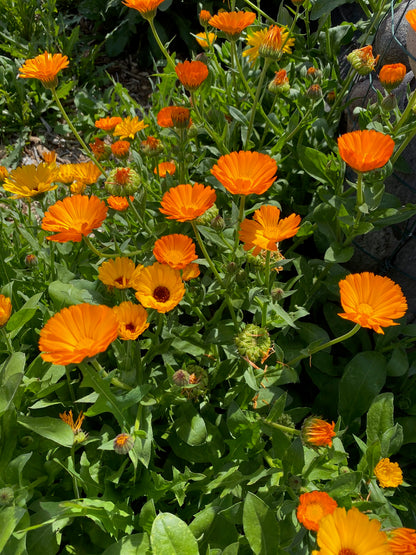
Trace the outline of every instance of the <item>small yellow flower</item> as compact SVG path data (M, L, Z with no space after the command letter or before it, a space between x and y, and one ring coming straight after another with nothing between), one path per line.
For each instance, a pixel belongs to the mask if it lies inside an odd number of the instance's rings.
M403 483L403 475L399 465L395 462L391 462L389 458L382 458L378 463L374 469L374 473L379 483L382 488L393 487L397 487Z
M203 48L207 48L214 43L217 37L216 33L211 32L207 33L203 32L195 35L195 38L200 46Z
M253 66L259 55L259 48L263 43L269 29L265 28L258 31L255 31L251 33L249 32L247 36L247 44L251 47L243 51L243 57L247 57L251 65Z
M0 327L4 326L7 322L9 319L12 311L12 307L11 300L10 298L3 295L0 295Z
M118 136L122 139L130 138L134 139L135 134L149 126L142 121L144 120L139 120L138 116L133 117L127 116L115 127L113 134L114 136Z

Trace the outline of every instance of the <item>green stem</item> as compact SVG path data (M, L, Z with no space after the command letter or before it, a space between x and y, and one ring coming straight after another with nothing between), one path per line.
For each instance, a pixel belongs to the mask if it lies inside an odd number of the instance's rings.
M270 290L270 267L271 251L267 250L266 256L265 269L265 284L266 294L269 294Z
M257 6L254 4L249 0L244 0L246 4L250 6L252 8L259 14L266 19L269 23L274 24L276 23L275 20L274 20Z
M74 492L76 498L79 499L80 495L78 486L77 481L77 477L74 475L72 475L72 479ZM73 444L71 448L71 455L72 463L75 471L75 444Z
M149 19L149 24L154 37L159 47L166 59L169 65L172 67L173 71L175 71L175 63L174 61L167 51L165 47L161 41L159 36L154 25L154 23L153 19Z
M253 127L257 105L263 88L263 84L267 73L267 70L270 64L270 59L266 58L260 75L255 96L252 107L251 111L250 118L245 144L245 150L247 150L249 141Z
M241 223L244 218L245 204L246 195L241 195L240 201L239 214L237 223L236 228L236 233L234 245L234 254L235 256L239 243L239 231Z
M336 96L335 100L328 114L327 119L329 121L331 120L331 116L334 114L335 110L343 99L350 86L355 75L355 71L353 67L351 67L344 82L344 84L340 92Z
M99 257L102 258L115 258L120 256L120 254L118 253L109 254L105 253L104 252L99 250L92 244L90 240L87 236L83 236L83 238L86 244L91 251ZM125 256L135 256L139 254L141 254L142 250L137 250L131 252L125 253Z
M223 143L222 137L216 133L216 132L211 126L208 122L207 119L202 116L195 98L195 93L193 90L191 93L192 107L196 114L200 122L204 127L207 132L214 141L221 154L228 154L229 150L225 146Z
M394 164L397 160L401 154L406 148L416 134L416 129L413 130L413 131L406 136L406 138L394 154L391 159L392 164Z
M372 15L370 10L368 8L366 2L366 0L358 0L360 6L365 14L367 18L371 18ZM370 4L371 6L371 1Z
M348 339L358 332L361 327L360 324L356 324L349 332L322 345L318 346L311 350L306 354L302 354L293 359L286 364L289 366L293 366L302 359L310 357L314 354L333 345Z
M12 344L8 335L6 331L2 325L0 328L0 329L7 347L7 351L8 350L11 355L14 351Z
M264 424L280 431L294 435L301 435L301 431L294 428L293 428L286 426L270 421L263 417L259 417L259 418L262 422Z
M416 99L416 89L411 95L409 99L408 103L404 111L399 120L396 124L394 128L393 133L394 134L398 133L402 125L406 122L415 103Z
M65 366L65 371L69 390L71 399L73 404L75 404L76 400L75 393L74 395L74 390L72 386L70 375L70 370L69 372L68 366Z
M198 231L197 226L194 220L192 220L191 223L198 243L204 256L208 263L211 269L219 284L223 287L223 281L216 268L212 260L209 255L200 235Z
M57 93L55 88L51 89L53 98L59 109L61 113L71 130L83 149L85 153L97 167L106 178L106 173L103 167L93 155L90 150L77 131L71 121L58 97Z

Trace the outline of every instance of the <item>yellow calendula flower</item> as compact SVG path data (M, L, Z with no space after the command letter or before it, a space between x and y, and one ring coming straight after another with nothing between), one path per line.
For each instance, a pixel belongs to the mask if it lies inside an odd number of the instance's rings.
M33 165L29 165L23 166L11 171L9 175L5 180L3 184L4 189L14 194L13 198L30 198L57 188L57 185L53 183L58 180L59 173L57 168L51 166L45 163L42 163L37 166Z
M374 473L379 483L382 488L393 487L397 487L403 483L403 475L399 465L395 462L391 462L389 458L382 458L378 463L374 469Z
M0 327L4 326L7 322L9 319L12 311L12 307L11 300L10 298L3 295L0 295Z
M122 139L130 138L134 139L136 133L144 129L149 126L142 121L144 120L139 120L138 116L132 117L128 116L118 124L116 126L113 133L114 136L118 136Z
M254 32L248 33L247 40L247 44L251 47L243 51L243 57L247 57L251 65L253 66L259 55L259 48L263 42L268 31L268 29L266 28Z

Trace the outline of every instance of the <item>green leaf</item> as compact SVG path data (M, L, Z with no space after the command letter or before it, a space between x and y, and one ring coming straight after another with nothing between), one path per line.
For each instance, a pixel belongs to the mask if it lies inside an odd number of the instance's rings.
M312 177L323 183L331 183L331 180L329 176L329 168L331 164L331 159L326 156L325 154L318 150L308 147L303 147L298 147L299 160L302 167L305 171L307 173Z
M149 539L147 534L132 534L134 535L126 536L119 541L110 546L104 551L102 555L148 555L150 547Z
M200 445L206 442L207 435L207 431L205 423L203 419L192 405L188 404L183 407L182 408L180 417L175 420L175 429L180 439L189 445L194 446Z
M0 551L6 555L6 553L3 549L21 519L26 511L23 507L12 506L4 508L0 511Z
M251 548L256 555L275 555L279 548L279 533L278 522L274 513L259 497L249 492L245 498L243 510L243 525L245 534Z
M343 474L334 479L325 489L326 492L332 496L337 497L344 497L349 495L354 492L358 492L360 483L362 478L362 472L348 472L350 473Z
M403 376L407 372L409 367L409 363L407 353L404 348L399 346L392 351L391 357L387 365L387 376L398 377Z
M0 372L0 416L6 412L12 402L24 374L25 361L25 357L24 353L18 352L12 354L8 360L2 365Z
M367 414L367 427L366 431L368 444L381 440L383 433L394 425L393 413L394 411L394 397L392 393L388 392L379 395L375 398L370 407Z
M385 359L381 353L371 351L359 353L347 364L339 385L339 412L346 424L365 413L369 408L372 402L384 385L386 378L386 363Z
M189 528L181 519L174 515L169 513L160 513L156 518L153 523L151 534L151 544L153 555L198 555L199 553L197 542L194 536Z
M312 20L316 20L323 16L327 15L333 10L337 7L342 5L348 2L348 0L315 0L311 11L310 16Z
M324 257L326 261L331 262L344 263L349 261L352 257L354 253L354 247L350 246L345 247L337 243L333 243L326 251Z
M65 447L72 447L74 438L73 432L70 426L59 419L48 417L31 417L22 415L17 417L17 422L26 428L56 443Z
M12 338L16 336L26 323L30 321L33 317L39 307L39 303L41 296L42 298L43 293L38 293L33 296L15 313L11 316L7 324L6 328L8 332L12 332L10 336Z

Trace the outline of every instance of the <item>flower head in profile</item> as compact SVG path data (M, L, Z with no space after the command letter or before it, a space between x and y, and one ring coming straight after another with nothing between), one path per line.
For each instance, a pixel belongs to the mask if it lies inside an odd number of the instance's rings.
M167 219L174 219L181 222L194 220L201 215L215 203L216 197L215 191L209 186L205 186L196 182L194 185L186 184L181 184L175 187L170 188L162 197L160 212L166 215Z
M92 357L105 350L117 338L118 322L111 308L103 305L94 305L83 303L65 308L48 320L40 332L39 348L41 352L41 358L45 361L60 365L65 365L82 362L85 358Z
M56 189L57 185L53 183L58 180L59 174L59 170L55 167L53 167L46 163L42 163L37 166L33 165L26 165L11 171L4 181L3 186L5 190L14 194L12 198L31 198L46 192Z
M191 61L186 61L182 63L178 63L175 68L175 71L179 80L186 90L193 91L200 87L200 86L205 80L208 76L209 71L207 65L202 62L197 60Z
M275 72L275 76L268 86L268 90L274 94L281 93L287 93L290 89L290 85L286 70L283 69Z
M102 174L100 169L91 161L73 164L72 164L70 169L72 180L82 183L86 185L91 185L96 183L98 179Z
M234 11L230 12L222 11L210 18L209 25L218 29L223 32L229 40L236 40L244 29L253 24L256 18L256 14L252 12L239 11L239 12Z
M103 262L98 269L98 278L101 282L110 287L114 287L118 289L126 289L131 287L130 281L136 268L135 263L127 257L116 257L118 258L108 260Z
M158 165L154 170L154 174L159 175L159 177L166 177L167 174L172 175L176 172L176 166L174 162L170 161L171 162L167 161L166 162L162 162L158 164Z
M129 203L127 197L122 197L113 195L107 198L107 204L114 210L122 212L123 211L127 210L129 206ZM129 196L131 203L134 199L134 196Z
M367 75L373 71L378 61L380 56L378 55L374 58L371 45L370 45L354 50L347 56L347 59L358 74L363 75Z
M202 26L205 27L209 24L208 23L212 16L210 12L208 10L202 9L199 14L199 21Z
M203 48L207 48L214 43L217 37L216 33L211 32L207 33L203 32L195 35L195 38L199 45Z
M320 551L315 551L316 555L392 555L387 539L387 534L380 530L381 526L380 522L376 519L371 519L354 507L347 512L345 508L338 507L332 513L325 516L321 519L317 535L317 541Z
M264 57L274 59L276 60L281 58L284 53L291 53L295 40L294 38L289 38L289 32L285 27L281 27L277 25L271 25L267 31L259 47L259 54Z
M405 65L401 63L396 63L394 64L383 65L379 73L379 79L384 88L389 92L390 92L394 89L400 85L404 78L407 70Z
M148 156L151 157L157 156L163 152L163 145L162 141L152 136L148 136L145 140L141 141L140 148L143 153ZM173 126L173 121L172 124Z
M94 155L97 160L100 160L106 157L107 151L106 146L103 140L102 141L99 137L95 137L93 143L89 143L90 148Z
M0 297L0 327L4 326L8 321L10 317L12 310L12 305L11 300L10 298L6 296L1 294Z
M416 31L416 9L411 9L413 10L408 10L405 15L407 21L414 31Z
M105 131L112 131L117 125L123 121L121 117L116 116L114 117L109 117L101 118L95 121L95 127Z
M336 436L336 432L334 430L335 426L334 422L330 423L316 416L311 416L304 421L302 428L302 439L305 444L314 447L319 447L323 446L332 447L332 438Z
M194 262L190 262L182 271L182 280L186 282L187 281L191 281L189 280L194 279L200 275L200 271L199 264Z
M190 113L189 109L185 107L177 106L169 106L161 109L158 113L157 118L157 122L159 126L166 128L176 127L181 128L186 128L191 124Z
M46 88L54 88L57 86L58 82L57 76L60 71L69 66L69 61L67 57L60 54L51 54L46 51L44 53L32 59L26 60L23 65L19 70L21 78L35 78L41 81Z
M338 147L341 158L353 169L357 172L366 172L383 167L389 160L392 156L395 144L391 137L375 130L352 131L338 137Z
M252 221L246 218L241 224L239 234L240 239L244 244L244 250L248 251L255 247L252 253L255 257L262 249L272 251L278 251L278 243L283 240L294 236L298 232L301 219L299 215L292 214L286 218L280 219L280 209L275 206L270 205L266 205L255 211Z
M337 502L325 492L316 491L300 494L299 500L299 504L297 508L297 519L303 526L309 530L318 531L320 520L328 514L332 514L337 507Z
M217 163L210 171L216 178L230 193L243 195L256 194L261 194L268 190L276 179L277 165L276 161L268 155L256 152L240 151L224 155L220 157Z
M416 555L416 530L408 528L401 527L392 530L388 532L388 543L393 555Z
M198 258L195 248L195 243L188 236L180 234L170 234L162 237L156 241L153 249L153 253L157 261L163 264L166 264L175 269L183 269L190 263Z
M144 19L150 20L154 18L156 14L158 6L165 0L123 0L123 4L130 8L137 10L141 14Z
M111 144L111 151L115 156L120 157L126 157L128 153L130 148L130 144L128 141L122 140L118 140Z
M143 120L139 120L138 116L132 117L128 116L115 126L113 133L114 136L120 136L120 139L124 139L129 138L134 139L135 135L140 131L148 127Z
M259 55L259 48L263 43L269 29L265 28L257 31L248 32L246 42L251 47L243 51L243 57L247 57L251 65L253 66Z
M81 432L81 428L84 418L85 420L85 415L81 410L80 412L75 422L74 422L72 410L69 410L69 412L60 413L59 416L61 420L71 427L72 430L75 436Z
M133 280L133 286L136 291L136 297L145 308L152 308L156 310L160 313L165 313L176 307L182 299L185 293L184 285L180 275L180 271L172 268L167 265L156 262L153 265L143 268Z
M76 196L67 197L51 206L44 215L41 226L43 230L56 232L56 235L48 236L47 239L52 241L63 242L71 241L76 242L80 242L83 236L87 236L94 230L101 226L107 215L107 205L96 196L74 195Z
M114 307L113 310L119 323L118 328L118 337L122 340L135 340L149 327L149 323L147 321L147 313L143 306L128 301L124 301L119 305Z
M403 476L401 468L397 462L391 462L389 458L382 458L377 464L374 469L374 473L379 483L382 488L393 487L397 487L403 483Z
M9 173L9 172L5 166L0 166L0 183L1 183L8 177Z
M114 450L117 454L124 455L128 453L132 449L134 445L134 438L130 435L126 433L121 433L116 436L114 440L113 445Z
M42 157L44 162L49 165L54 166L56 165L57 155L56 151L50 151L46 150L42 152Z
M339 285L340 289L341 302L344 312L337 314L341 317L356 323L363 327L372 329L378 333L384 334L383 328L399 324L392 320L400 318L406 313L407 307L407 302L400 287L389 278L385 276L379 276L369 272L347 275L345 279L340 281Z

